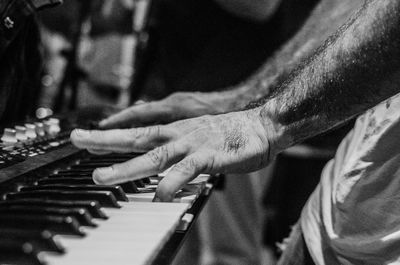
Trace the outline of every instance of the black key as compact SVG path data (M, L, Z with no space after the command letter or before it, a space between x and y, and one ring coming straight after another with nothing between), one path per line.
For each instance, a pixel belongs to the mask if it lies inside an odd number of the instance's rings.
M102 219L108 219L107 215L102 211L98 202L92 201L69 201L53 200L39 199L35 199L29 198L31 199L19 199L3 201L0 201L0 208L4 205L17 205L32 206L49 207L72 208L82 208L86 210L92 217Z
M127 159L125 160L131 159L140 155L141 154L126 154L118 153L114 153L112 154L103 155L97 156L91 156L90 159L111 159L109 160L116 159Z
M134 182L138 188L145 188L145 183L140 179L136 180Z
M75 165L76 166L72 166L71 169L67 170L70 172L74 172L80 174L86 174L91 173L93 172L95 168L83 168L85 167L79 168L79 167Z
M48 177L53 178L57 178L74 177L92 177L92 173L87 173L89 172L84 173L80 172L82 173L67 172L63 172L65 173L58 173L49 175Z
M149 177L145 178L142 179L142 180L144 184L151 184L151 181Z
M92 171L98 167L98 166L89 165L83 164L77 164L79 165L74 165L70 167L72 171Z
M71 209L65 208L48 207L38 206L31 206L15 205L1 206L0 204L0 214L6 213L15 214L13 213L20 214L27 214L48 215L64 217L69 217L69 216L73 217L78 221L80 225L95 227L98 226L92 222L92 216L83 208L69 208Z
M118 184L121 186L125 193L131 194L134 193L140 193L139 189L138 188L134 182L132 181L128 181L130 182L124 182L126 183Z
M92 178L93 177L70 177L66 178L47 178L41 179L36 183L39 185L51 185L55 184L74 185L94 185L95 183Z
M39 185L53 185L57 184L70 185L92 185L97 184L93 181L92 177L68 177L64 178L47 178L41 179L36 183ZM131 181L120 184L119 184L124 192L130 194L134 193L138 193L140 192L137 187L135 183Z
M40 251L49 251L59 253L65 253L64 247L56 240L54 235L50 231L46 230L42 231L30 231L22 229L0 228L0 241L3 241L4 239L21 240L29 241L36 247L34 248ZM20 244L23 245L23 243Z
M22 243L18 240L6 239L0 241L0 264L20 264L39 265L43 265L43 262L38 254L38 252L31 243L27 242Z
M53 190L51 191L30 191L24 192L10 193L6 194L6 199L19 199L40 198L54 200L73 201L90 200L99 202L102 207L117 208L121 208L117 201L115 197L111 192L107 191L71 191Z
M55 190L76 191L109 191L113 193L117 200L122 201L128 201L128 199L125 193L120 186L95 185L71 185L56 184L52 185L44 185L36 186L24 187L19 190L21 191L25 191L46 190Z
M110 166L116 162L107 161L103 162L104 161L82 161L78 164L81 166L83 166L95 168L102 167L106 167Z
M117 163L122 163L127 161L129 159L123 158L96 158L94 159L90 158L86 160L83 160L79 163L98 163L111 165Z
M61 170L56 172L57 175L70 176L92 176L92 172L77 170Z
M63 217L47 215L20 214L6 213L2 213L0 216L0 225L3 229L7 228L24 229L36 231L42 231L47 229L54 232L58 234L71 235L84 236L85 234L74 217Z

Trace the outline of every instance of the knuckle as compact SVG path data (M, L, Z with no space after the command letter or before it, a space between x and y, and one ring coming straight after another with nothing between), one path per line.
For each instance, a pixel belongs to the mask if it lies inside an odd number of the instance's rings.
M168 148L165 146L161 146L151 151L146 154L147 157L154 166L155 164L156 169L159 170L163 170L165 167L169 159L169 155L170 156Z
M158 137L161 133L161 126L157 125L156 126L140 127L142 128L131 129L131 135L134 139L147 137L154 136Z
M174 171L175 170L182 173L191 173L194 171L199 167L197 159L193 158L187 158L189 159L185 159L179 163L174 167Z

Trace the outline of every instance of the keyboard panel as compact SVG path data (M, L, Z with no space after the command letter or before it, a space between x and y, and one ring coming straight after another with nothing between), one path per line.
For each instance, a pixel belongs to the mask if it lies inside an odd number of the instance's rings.
M68 136L76 121L72 115L66 127L62 121L59 132L35 138L36 140L22 138L11 144L1 143L0 160L6 157L13 157L0 165L0 264L97 264L168 264L173 258L187 231L195 220L210 194L215 178L205 175L199 177L176 194L174 201L170 203L152 203L158 182L165 176L164 174L110 186L96 185L90 176L95 168L123 162L139 154L114 154L102 156L95 156L77 149L70 144ZM33 130L32 125L25 128Z

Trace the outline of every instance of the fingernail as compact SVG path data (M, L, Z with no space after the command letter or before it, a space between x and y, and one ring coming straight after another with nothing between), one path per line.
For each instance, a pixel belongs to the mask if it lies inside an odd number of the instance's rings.
M106 184L113 173L113 168L111 167L105 167L103 168L97 168L93 173L93 180L98 184Z

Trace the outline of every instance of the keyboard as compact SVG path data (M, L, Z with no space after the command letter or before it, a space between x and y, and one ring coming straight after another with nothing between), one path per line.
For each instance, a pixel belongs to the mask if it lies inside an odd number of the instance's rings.
M0 264L83 264L87 265L94 264L170 264L211 193L218 178L205 175L201 175L178 192L172 203L152 203L157 185L165 174L157 175L116 185L95 185L91 177L93 170L98 167L107 166L131 159L139 154L115 154L96 156L75 148L69 141L69 133L75 126L86 127L75 123L73 115L68 115L67 122L62 118L52 118L31 124L40 126L15 125L15 129L4 128L3 140L1 145L0 194ZM39 123L47 124L42 135L38 129L43 128ZM32 137L27 137L29 129ZM33 130L37 135L33 137Z

